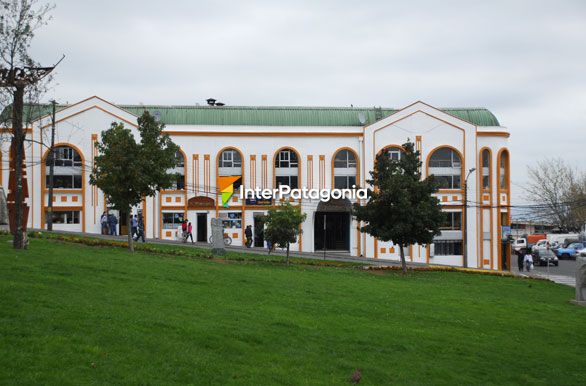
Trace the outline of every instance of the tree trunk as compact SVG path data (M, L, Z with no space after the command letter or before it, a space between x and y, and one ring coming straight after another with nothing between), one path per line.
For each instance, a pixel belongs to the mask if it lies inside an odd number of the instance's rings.
M16 249L25 249L25 243L23 229L23 187L22 174L23 156L24 148L23 143L24 141L22 116L23 115L24 86L17 86L14 92L13 109L13 139L15 147L14 149L15 157L14 163L15 189L14 195L15 199L15 232L12 246Z
M407 269L405 257L404 252L404 248L403 244L401 244L399 245L400 249L400 256L401 260L402 272L403 274L407 274Z
M134 248L132 235L132 231L131 220L132 216L131 207L128 207L126 217L127 228L128 242L128 247L131 252L134 252Z
M286 265L289 266L289 257L290 243L287 243L286 256Z

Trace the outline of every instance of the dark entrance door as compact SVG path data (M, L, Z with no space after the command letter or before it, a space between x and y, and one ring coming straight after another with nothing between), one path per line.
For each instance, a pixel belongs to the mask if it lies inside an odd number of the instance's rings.
M127 212L125 211L119 211L119 219L118 217L119 225L119 230L118 234L121 235L127 235L129 231L129 227L127 223Z
M263 215L255 215L254 218L254 247L264 247L264 220Z
M324 236L325 240L326 250L331 250L350 251L350 214L347 212L315 212L314 231L314 250L319 251L324 249ZM324 229L324 218L325 220L325 232Z
M510 270L510 261L511 247L509 243L505 241L502 241L501 244L501 266L503 271Z
M205 213L198 213L197 216L197 242L207 242L207 214Z

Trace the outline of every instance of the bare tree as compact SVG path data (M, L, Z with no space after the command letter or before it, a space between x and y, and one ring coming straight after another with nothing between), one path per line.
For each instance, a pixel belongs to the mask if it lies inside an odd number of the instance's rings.
M55 7L50 4L40 3L36 0L0 0L0 90L0 105L3 119L7 121L9 116L12 130L11 146L14 156L14 183L11 178L11 190L10 194L14 212L14 237L13 246L18 249L26 247L24 231L26 214L24 202L26 189L23 181L24 149L25 133L22 126L30 120L31 109L24 106L25 95L39 97L40 93L47 84L41 81L53 69L40 67L32 58L29 53L31 43L36 31L50 20L49 12Z
M572 167L559 158L540 160L536 166L528 167L529 182L525 194L527 199L534 203L533 211L535 215L556 225L561 230L565 232L579 231L586 220L586 175Z

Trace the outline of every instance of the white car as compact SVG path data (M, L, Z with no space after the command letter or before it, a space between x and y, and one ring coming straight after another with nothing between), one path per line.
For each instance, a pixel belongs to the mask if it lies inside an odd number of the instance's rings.
M518 238L520 239L515 239L512 244L512 246L515 251L519 251L522 249L527 247L527 243L526 239L522 238Z
M586 257L586 248L585 248L583 249L582 249L578 251L578 255L582 257Z

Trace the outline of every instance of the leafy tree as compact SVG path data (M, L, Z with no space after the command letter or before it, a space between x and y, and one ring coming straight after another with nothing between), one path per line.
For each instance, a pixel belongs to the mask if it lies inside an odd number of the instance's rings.
M266 217L266 223L265 238L271 242L273 246L277 246L281 248L286 248L286 262L289 266L289 256L290 244L296 242L298 236L301 232L301 225L305 220L307 215L303 213L299 206L292 206L289 202L285 202L275 209L270 209Z
M382 241L392 241L399 246L403 273L407 272L404 249L409 244L428 244L432 242L435 235L440 233L439 228L445 217L441 210L439 200L431 195L438 190L432 176L421 180L421 164L418 151L414 151L413 143L408 142L403 145L403 152L399 160L392 160L387 152L382 152L377 156L374 170L370 172L371 179L366 182L375 188L368 191L369 198L366 205L354 204L353 213L357 220L367 223L360 230Z
M90 177L90 183L99 187L105 194L109 203L117 210L126 211L128 225L131 220L131 208L139 204L144 197L152 196L160 190L170 188L177 175L167 171L176 166L176 153L179 149L177 145L172 142L168 135L162 133L165 124L156 122L153 116L146 111L138 119L138 130L141 140L138 144L130 129L125 128L122 123L112 123L110 129L103 131L101 141L96 144L99 154L95 159L95 166ZM133 251L133 241L130 231L128 237L129 250Z

